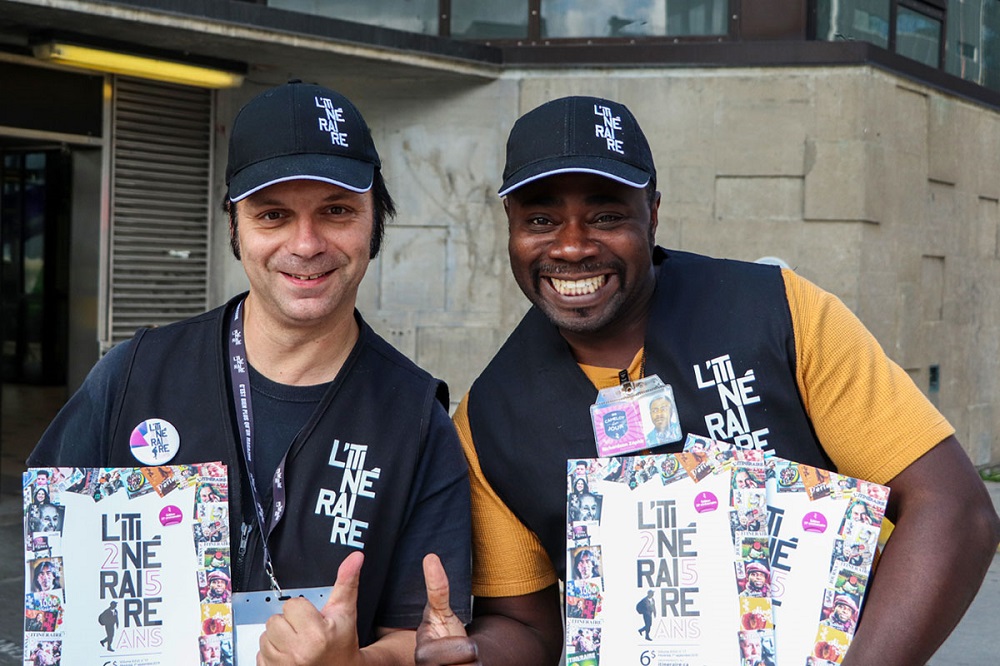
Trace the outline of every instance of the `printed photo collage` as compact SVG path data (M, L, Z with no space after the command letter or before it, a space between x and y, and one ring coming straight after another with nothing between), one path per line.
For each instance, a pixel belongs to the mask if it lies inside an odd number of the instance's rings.
M855 632L869 577L876 555L879 535L885 511L888 492L886 487L830 473L831 485L851 501L839 527L831 558L830 574L818 620L819 624L813 655L813 666L829 666L840 663L848 648Z
M60 664L62 657L62 629L64 618L65 590L66 581L63 569L63 549L62 538L66 508L61 503L59 496L69 488L80 488L85 476L80 469L31 469L23 476L25 569L24 640L24 658L27 663Z
M597 666L601 640L601 624L597 618L601 610L603 586L603 571L601 565L601 550L599 545L591 545L593 538L598 537L603 497L589 488L597 471L588 460L575 462L569 471L567 504L568 520L568 561L573 564L567 574L566 586L567 644L567 665Z
M606 459L616 468L606 470L598 468L593 460L569 461L567 494L568 538L566 594L567 641L567 666L598 666L601 641L601 623L598 618L601 611L603 587L603 571L601 565L601 549L598 543L603 496L590 490L593 480L600 474L616 475L623 478L629 474L635 476L634 469L627 471L616 464L630 459Z
M233 595L229 514L228 507L228 480L225 466L220 463L207 463L201 466L195 497L195 522L193 528L194 538L199 565L197 573L201 607L201 635L198 640L202 666L232 666L234 662L232 599Z
M739 624L737 631L741 666L775 665L776 654L771 588L771 557L768 532L769 518L766 493L767 470L763 452L736 448L727 443L689 434L685 439L684 453L702 461L699 465L707 464L713 474L731 472L730 507L729 511L736 575L736 590L739 597Z
M199 645L202 665L219 666L233 663L228 497L228 480L225 466L218 462L198 465L140 468L30 468L23 476L25 579L24 660L26 664L59 665L62 661L67 595L72 593L75 581L67 580L64 574L64 558L73 556L62 537L67 520L73 520L73 514L67 516L66 494L90 497L96 505L111 496L133 499L152 493L164 498L177 489L197 486L192 537L198 556L196 584L201 598L202 630ZM100 647L111 655L115 627L119 626L117 603L93 611L108 635Z

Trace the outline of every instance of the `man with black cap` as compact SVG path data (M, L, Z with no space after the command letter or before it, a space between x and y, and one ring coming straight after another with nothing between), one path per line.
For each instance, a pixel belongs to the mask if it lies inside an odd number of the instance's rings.
M420 565L427 552L437 553L456 579L454 601L461 617L468 608L469 492L466 465L447 413L447 388L408 360L372 331L355 309L358 285L379 249L386 219L394 213L370 131L355 106L339 93L317 86L294 81L262 92L243 107L231 126L226 199L233 250L249 277L250 291L203 315L158 329L142 330L106 355L52 423L28 461L31 466L138 467L129 446L132 429L154 418L166 434L155 464L186 464L219 460L228 464L233 591L335 587L321 610L296 597L268 621L259 645L263 663L355 662L362 647L367 663L412 663L414 637L426 599Z
M888 515L897 524L871 585L864 618L844 664L913 664L926 662L964 612L979 587L1000 536L1000 523L984 488L951 427L840 301L788 270L667 250L655 244L660 199L650 147L633 114L619 102L589 97L568 97L545 103L517 120L510 134L500 195L508 218L510 263L517 283L533 305L471 389L454 416L469 461L473 501L474 619L468 630L447 619L447 599L432 593L418 637L418 664L472 663L474 653L488 664L555 664L562 646L557 580L566 578L565 508L567 460L597 456L589 409L601 389L655 375L672 387L682 431L773 452L783 457L890 486ZM436 590L446 589L444 572L430 566L426 574ZM939 548L925 548L926 534L940 535ZM679 442L652 449L664 453L680 450ZM952 575L960 569L957 594Z

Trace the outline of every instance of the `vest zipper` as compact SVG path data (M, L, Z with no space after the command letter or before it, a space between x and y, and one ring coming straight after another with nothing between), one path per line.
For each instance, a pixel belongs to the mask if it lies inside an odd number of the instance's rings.
M246 589L243 583L245 560L249 538L252 531L252 525L244 521L241 526L240 541L233 573L234 573L233 580L239 582L239 589Z

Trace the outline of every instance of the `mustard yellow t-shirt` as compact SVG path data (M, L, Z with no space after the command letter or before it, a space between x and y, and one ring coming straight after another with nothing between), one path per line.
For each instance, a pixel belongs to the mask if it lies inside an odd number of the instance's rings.
M826 452L840 473L884 484L941 441L955 431L913 383L907 374L886 356L874 337L840 300L791 271L782 270L796 344L797 383L807 413ZM557 581L557 574L537 536L517 519L484 478L472 440L465 395L453 418L469 464L472 500L473 552L473 595L497 598L536 592ZM581 365L582 370L598 389L619 384L618 369ZM628 370L632 378L638 378L643 350L638 352Z

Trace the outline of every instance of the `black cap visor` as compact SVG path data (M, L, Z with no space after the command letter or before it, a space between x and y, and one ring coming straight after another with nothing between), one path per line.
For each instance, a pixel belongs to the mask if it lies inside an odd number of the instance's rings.
M549 176L564 173L591 173L605 177L635 188L643 188L650 182L651 176L647 171L616 160L594 156L566 156L539 161L528 165L518 170L505 179L498 193L501 197L526 184Z
M247 166L232 176L229 183L229 197L231 201L239 201L260 190L276 183L299 179L323 181L359 193L366 192L372 187L375 165L371 163L339 156L314 154L297 154L276 157L261 161Z

